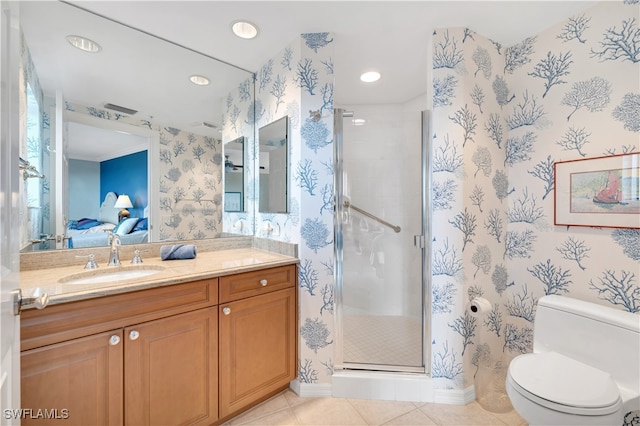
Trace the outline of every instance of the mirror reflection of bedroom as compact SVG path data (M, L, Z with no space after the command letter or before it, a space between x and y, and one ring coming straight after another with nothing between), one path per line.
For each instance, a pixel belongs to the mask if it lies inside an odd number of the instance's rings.
M119 235L122 244L138 244L148 242L148 138L132 134L95 127L81 123L70 121L68 125L69 156L68 171L68 222L66 232L68 238L66 248L78 248L108 245L110 231Z
M242 96L242 107L234 118L249 117L254 94L253 74L202 54L90 13L68 2L20 2L22 85L19 92L25 95L21 109L20 160L20 246L21 252L86 247L106 244L109 235L104 231L119 225L117 214L126 208L130 218L139 220L127 234L122 234L131 224L117 230L122 244L214 238L251 233L253 217L245 214L244 197L251 183L245 177L249 172L241 157L234 161L239 187L229 189L233 196L225 198L223 140L228 138L222 131L233 131L232 139L244 133L247 146L254 144L253 123L243 119L237 131L230 118L227 126L219 122L231 96ZM122 152L116 150L103 154L92 152L80 154L75 150L112 146L125 133L135 134L146 140L146 148ZM86 136L72 149L75 123L114 130L103 141L95 135ZM223 233L224 202L248 223L244 230ZM77 47L75 34L90 33L98 46L87 51ZM128 195L131 206L115 207L121 195ZM147 180L143 183L145 160L141 156L147 151ZM127 140L126 146L138 144ZM109 167L113 174L104 175Z

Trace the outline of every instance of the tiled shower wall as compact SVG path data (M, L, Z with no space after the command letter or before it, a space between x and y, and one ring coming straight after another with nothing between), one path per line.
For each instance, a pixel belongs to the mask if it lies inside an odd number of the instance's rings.
M433 246L433 375L440 387L457 389L471 385L477 368L485 362L507 361L519 353L531 351L536 300L547 293L565 295L640 314L640 230L554 226L554 162L640 151L640 37L638 2L605 2L510 47L499 45L468 29L437 29L433 41L434 116L433 165L434 209ZM465 304L474 296L483 296L493 304L492 312L476 319L465 313Z

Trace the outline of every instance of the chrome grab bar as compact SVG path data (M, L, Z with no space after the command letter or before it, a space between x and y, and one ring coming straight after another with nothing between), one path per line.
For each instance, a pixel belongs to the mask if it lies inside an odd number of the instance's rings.
M396 226L360 208L345 200L343 204L345 208L350 208L388 227L392 229L398 234L401 230L400 226Z

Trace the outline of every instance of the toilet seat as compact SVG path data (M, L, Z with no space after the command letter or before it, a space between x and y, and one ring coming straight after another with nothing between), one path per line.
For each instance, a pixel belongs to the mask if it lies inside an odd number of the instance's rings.
M547 408L566 413L582 415L604 415L612 413L621 408L622 403L618 387L609 374L571 358L554 352L527 354L516 357L509 366L508 380L515 390L531 401Z

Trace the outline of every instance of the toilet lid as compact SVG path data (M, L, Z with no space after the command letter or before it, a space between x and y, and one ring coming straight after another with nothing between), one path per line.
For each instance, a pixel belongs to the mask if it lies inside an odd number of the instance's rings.
M567 412L581 412L590 410L603 411L608 407L614 412L620 402L619 389L608 373L602 371L560 354L553 352L527 354L516 357L509 366L509 373L512 379L519 388L536 397L539 403L551 407L552 404L557 410L557 405L563 406Z

